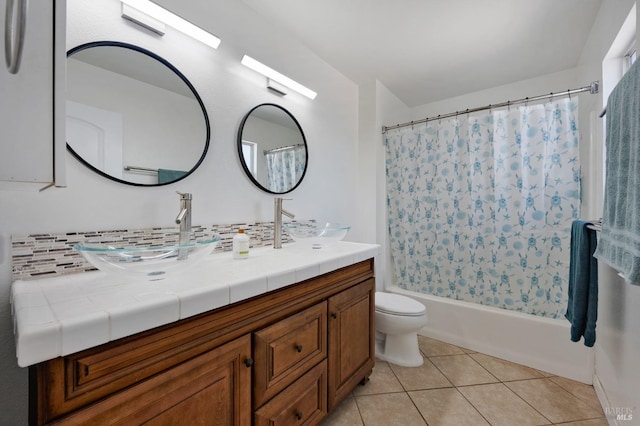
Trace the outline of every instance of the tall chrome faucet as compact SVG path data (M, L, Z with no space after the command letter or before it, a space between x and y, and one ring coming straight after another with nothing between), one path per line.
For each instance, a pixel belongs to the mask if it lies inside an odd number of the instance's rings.
M180 210L175 222L180 225L179 234L179 244L181 245L190 243L191 231L191 208L192 194L188 193L183 193L176 191L180 196ZM178 260L186 259L189 250L183 250L181 249L178 256Z
M282 248L282 214L292 219L296 216L288 211L282 208L283 198L277 196L274 200L274 237L273 248L278 249Z

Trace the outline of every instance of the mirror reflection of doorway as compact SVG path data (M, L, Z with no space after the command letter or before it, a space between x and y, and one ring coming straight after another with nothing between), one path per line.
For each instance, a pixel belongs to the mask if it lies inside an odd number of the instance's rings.
M74 150L86 161L108 174L121 179L123 174L123 114L116 112L110 111L71 101L67 101L66 108L67 117L66 122L67 139L75 141Z

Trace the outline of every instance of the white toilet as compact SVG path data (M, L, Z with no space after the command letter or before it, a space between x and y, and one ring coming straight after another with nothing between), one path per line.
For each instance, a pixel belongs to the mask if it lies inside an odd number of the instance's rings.
M427 324L426 307L418 301L405 296L381 292L375 292L376 355L378 359L402 366L415 367L423 365L423 358L419 350L417 331Z

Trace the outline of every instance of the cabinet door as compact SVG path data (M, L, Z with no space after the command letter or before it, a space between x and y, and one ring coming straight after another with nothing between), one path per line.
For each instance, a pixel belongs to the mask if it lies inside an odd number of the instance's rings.
M0 159L0 181L12 182L14 186L0 185L0 188L40 188L54 181L54 173L58 174L64 162L58 161L54 166L54 158L59 155L64 159L64 125L60 123L58 115L54 115L54 105L60 105L60 100L54 97L55 89L59 90L64 81L64 35L66 10L63 1L47 1L29 2L26 10L25 31L20 66L16 74L10 73L2 60L0 64ZM0 34L5 35L5 16L7 0L0 0ZM54 146L54 134L62 139L58 143L62 148ZM1 43L0 49L5 50L5 43ZM14 4L18 5L20 1L14 0Z
M133 424L164 425L188 424L193 425L251 425L251 369L244 362L251 357L251 335L246 335L176 366L145 381L78 411L50 424L71 425L87 424L112 425L129 425Z
M375 354L374 350L375 336L374 317L375 311L374 290L374 279L368 279L362 283L337 294L328 300L329 320L328 318L329 347L328 369L329 373L328 396L329 412L360 382L370 375L375 362Z

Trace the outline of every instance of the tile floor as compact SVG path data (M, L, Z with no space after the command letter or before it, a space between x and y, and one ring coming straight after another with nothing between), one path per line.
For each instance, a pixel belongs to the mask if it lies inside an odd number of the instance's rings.
M357 387L322 424L322 426L354 425L409 426L430 425L474 426L479 425L509 426L558 424L576 426L604 426L608 424L593 387L425 337L419 336L420 349L425 357L423 366L416 368L401 367L381 361L377 362L369 381L366 385Z

